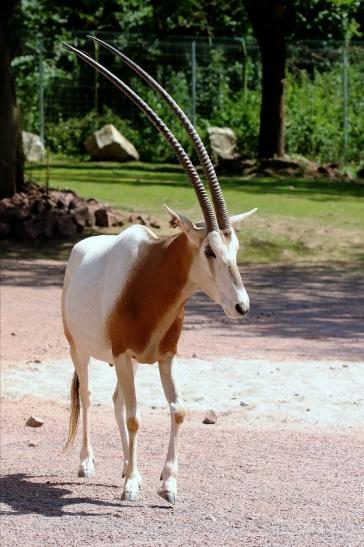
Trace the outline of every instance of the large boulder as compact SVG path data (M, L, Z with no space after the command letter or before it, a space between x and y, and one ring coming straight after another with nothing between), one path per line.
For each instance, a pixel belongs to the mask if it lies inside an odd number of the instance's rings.
M26 131L22 131L23 149L26 160L35 162L42 161L45 157L45 148L39 136L35 134Z
M209 127L207 131L209 136L211 156L214 163L218 165L225 162L236 161L239 157L236 147L237 147L237 139L233 129L226 127Z
M93 160L102 161L121 161L139 160L139 155L133 144L129 141L111 124L107 124L87 138L85 145L86 149Z

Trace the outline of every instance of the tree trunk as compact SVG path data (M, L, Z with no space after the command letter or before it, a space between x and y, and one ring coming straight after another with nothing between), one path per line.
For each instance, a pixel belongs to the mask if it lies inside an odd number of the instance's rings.
M258 150L258 158L283 157L285 151L284 128L284 97L286 58L285 17L286 7L285 0L245 0L245 5L256 37L260 48L262 64L262 96Z
M285 152L284 119L284 100L285 78L286 50L285 42L283 36L278 36L276 32L275 35L266 37L260 42L261 55L262 59L262 99L260 117L260 128L258 150L258 154L259 158L271 158L275 156L283 157Z
M11 73L12 48L10 42L10 36L9 23L15 8L19 3L18 1L5 0L0 7L0 133L0 197L7 197L13 195L16 191L20 191L24 184L23 172L24 168L24 158L22 144L22 138L20 125L19 112L16 103L15 91Z

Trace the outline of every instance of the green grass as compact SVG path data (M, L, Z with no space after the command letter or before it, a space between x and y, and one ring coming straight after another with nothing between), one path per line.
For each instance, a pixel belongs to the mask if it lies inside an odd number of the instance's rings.
M326 262L330 261L357 262L364 260L364 251L362 245L364 233L364 186L360 183L288 178L255 178L228 176L220 179L229 210L232 215L258 206L258 213L244 223L239 234L242 247L238 258L242 261L267 262L293 261L298 262ZM168 229L162 208L163 202L197 221L202 217L193 191L183 172L178 166L136 163L123 164L82 162L73 160L57 160L49 166L49 185L59 188L71 188L84 197L94 197L110 204L121 211L128 212L135 209L147 212L162 221L162 233ZM45 181L45 166L28 164L27 171L35 180Z

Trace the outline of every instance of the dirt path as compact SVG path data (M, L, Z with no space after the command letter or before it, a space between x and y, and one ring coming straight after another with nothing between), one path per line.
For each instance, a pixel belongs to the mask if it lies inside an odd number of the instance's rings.
M184 546L319 546L352 547L364 544L363 522L363 423L360 418L364 403L358 379L363 362L364 279L342 269L263 267L246 268L244 277L252 303L252 313L243 324L229 321L203 295L196 295L188 305L185 331L181 346L181 358L194 384L187 398L192 409L183 430L180 453L179 499L174 510L156 495L160 471L164 461L168 437L169 413L156 400L144 405L140 445L140 467L144 479L142 497L136 504L121 502L121 451L112 409L101 396L94 406L92 429L98 476L87 483L77 477L79 439L70 452L62 452L68 421L68 407L62 400L56 361L68 362L68 350L61 331L59 303L64 264L53 261L4 262L1 296L1 342L3 394L21 398L15 401L1 397L1 458L0 521L2 546L80 545L141 546L169 545ZM220 399L230 393L230 403L220 408L217 425L202 425L202 408L221 390ZM33 430L23 425L32 412L46 420L43 427ZM53 400L38 399L35 383L53 388ZM202 404L197 397L205 373L211 385ZM241 407L239 401L250 397L250 407ZM210 379L215 369L215 383ZM245 377L240 369L245 364Z

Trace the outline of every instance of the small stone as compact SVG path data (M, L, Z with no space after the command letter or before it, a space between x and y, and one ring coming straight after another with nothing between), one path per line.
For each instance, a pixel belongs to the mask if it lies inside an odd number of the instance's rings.
M15 332L11 332L11 336L16 336L16 333Z
M146 226L148 225L148 221L144 215L140 214L137 217L137 222L142 225Z
M306 408L306 412L308 412L312 410L310 408Z
M215 424L217 421L217 415L215 411L213 410L209 410L206 414L206 415L202 422L204 424Z
M250 406L249 404L244 401L240 401L240 406L242 407L246 407Z
M37 364L40 364L41 362L42 361L38 359L34 359L33 362Z
M195 353L193 353L192 356L192 358L197 358L197 354Z
M45 423L41 419L35 416L30 416L27 420L25 424L25 425L29 427L36 428L40 427Z
M35 443L31 442L27 445L30 447L36 447Z

